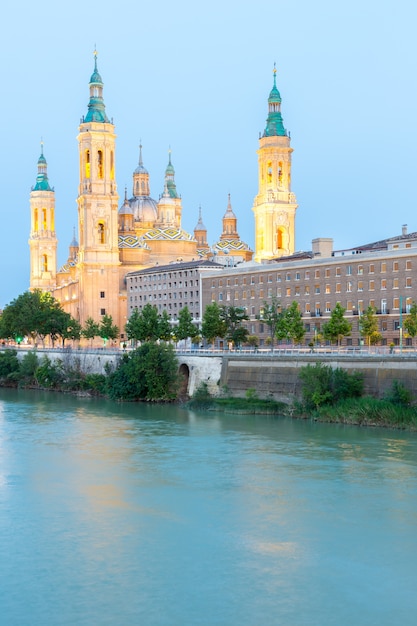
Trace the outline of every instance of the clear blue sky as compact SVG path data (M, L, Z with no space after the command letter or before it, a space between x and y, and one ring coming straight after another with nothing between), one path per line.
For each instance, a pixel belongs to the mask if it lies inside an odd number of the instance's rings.
M115 122L117 135L116 172L121 203L126 184L131 195L132 173L138 163L138 144L142 139L144 163L151 175L151 194L156 200L163 189L163 177L171 145L177 188L183 198L183 228L193 231L201 204L210 244L218 240L229 191L241 238L254 247L252 201L257 192L257 150L259 132L264 129L274 60L278 67L277 84L281 93L284 125L291 132L293 152L293 191L297 194L296 250L311 249L312 237L333 237L335 248L349 247L400 233L402 224L408 224L409 231L417 230L415 199L417 137L416 106L416 4L411 0L352 0L347 4L326 0L262 1L213 0L202 4L182 0L139 3L135 1L88 3L77 0L64 4L49 0L39 3L25 1L4 6L0 42L3 87L0 102L3 138L2 244L0 250L0 307L22 293L29 285L29 192L35 181L42 137L50 182L56 190L56 229L59 242L59 264L65 262L77 215L78 158L76 137L80 118L87 112L89 78L93 68L93 50L96 45L107 113Z

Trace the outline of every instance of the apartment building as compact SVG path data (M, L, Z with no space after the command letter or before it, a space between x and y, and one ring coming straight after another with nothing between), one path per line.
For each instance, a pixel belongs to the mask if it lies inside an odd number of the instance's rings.
M306 330L305 343L313 342L321 333L323 324L329 320L332 311L338 301L346 310L345 315L352 325L352 335L344 339L343 345L359 346L362 341L359 331L359 316L370 306L375 307L377 316L382 345L412 345L412 338L403 333L403 321L413 302L417 300L417 233L408 234L404 226L401 235L355 248L333 251L331 239L314 239L311 252L300 252L262 264L248 263L231 268L223 268L221 272L205 274L202 280L202 308L214 300L220 305L244 307L250 319L248 326L250 333L259 337L260 345L265 345L269 328L258 318L265 303L272 302L273 297L277 298L283 308L296 301L302 314Z
M214 273L223 269L223 265L207 260L184 262L174 262L161 266L155 266L131 272L126 275L127 298L127 318L136 307L140 312L147 303L156 306L160 314L166 309L174 325L177 320L179 311L187 306L193 316L194 322L198 324L202 317L201 284L202 278L206 272Z

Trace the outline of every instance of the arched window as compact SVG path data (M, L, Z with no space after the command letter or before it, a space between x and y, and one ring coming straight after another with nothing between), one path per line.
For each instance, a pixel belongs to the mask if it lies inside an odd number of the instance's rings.
M43 272L47 272L48 270L48 258L46 254L42 255L42 270Z
M267 179L268 183L271 183L272 181L272 162L268 162L267 175Z
M103 165L103 154L102 150L98 150L97 156L98 160L98 178L102 179L103 177L104 170Z
M103 222L99 222L98 225L98 235L100 245L105 243L105 235L104 224Z
M43 208L42 211L42 230L47 230L47 212L46 208Z
M34 231L37 232L38 232L39 225L38 224L38 210L36 207L34 210Z
M135 188L135 195L139 195L139 183L137 180Z
M113 151L111 151L110 156L110 176L111 180L114 180L114 156Z
M282 186L283 173L282 170L282 162L279 162L278 167L278 185L281 186Z
M85 176L86 178L90 178L90 171L91 173L90 164L90 152L91 151L87 150L85 152Z
M278 228L277 233L277 249L282 249L283 247L283 230L280 228Z

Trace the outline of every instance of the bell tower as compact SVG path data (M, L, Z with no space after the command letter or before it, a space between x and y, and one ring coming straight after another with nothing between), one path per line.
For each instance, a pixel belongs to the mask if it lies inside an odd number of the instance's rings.
M97 68L97 53L94 52L94 70L91 76L89 86L90 97L86 116L81 119L78 138L79 152L79 194L77 199L79 226L79 240L78 263L80 282L80 305L79 316L82 325L89 316L98 322L104 314L112 315L116 324L119 316L118 296L119 292L118 208L118 198L115 174L115 129L113 123L107 118L103 96L103 82Z
M297 207L295 194L291 190L291 155L293 151L290 145L290 137L284 127L281 112L281 97L276 85L276 70L274 65L273 78L273 86L268 99L268 115L265 130L259 140L258 159L258 193L255 198L253 208L255 219L255 253L254 260L258 262L286 255L292 254L295 250L295 214Z
M43 144L41 144L41 152L38 162L38 172L35 186L32 189L30 194L31 228L29 240L30 254L30 290L39 289L43 291L50 291L55 287L56 281L57 259L57 240L55 232L55 194L54 189L50 187L47 174L47 163L43 153Z

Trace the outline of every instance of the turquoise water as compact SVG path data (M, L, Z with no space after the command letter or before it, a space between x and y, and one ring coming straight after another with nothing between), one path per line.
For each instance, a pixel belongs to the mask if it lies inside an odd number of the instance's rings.
M393 431L334 426L276 418L197 413L171 406L118 405L100 400L78 399L69 396L0 390L0 623L7 625L210 625L415 626L417 618L417 435Z

